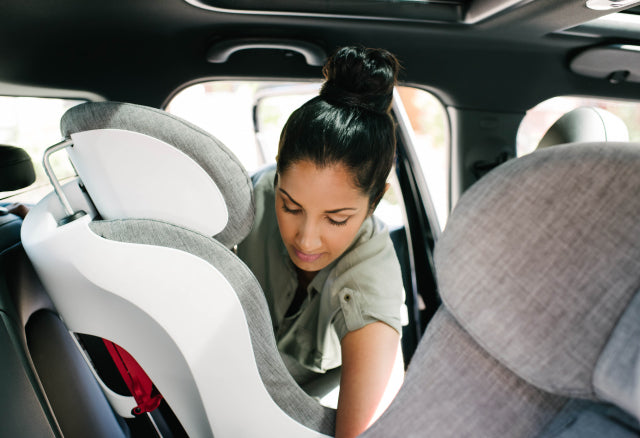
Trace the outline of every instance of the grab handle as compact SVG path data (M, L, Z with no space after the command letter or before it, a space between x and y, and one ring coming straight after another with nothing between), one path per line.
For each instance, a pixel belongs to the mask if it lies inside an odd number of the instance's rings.
M265 39L244 38L240 39L224 40L211 45L207 53L207 61L213 63L225 63L231 55L239 51L252 49L283 50L292 51L303 55L308 65L313 66L322 66L326 59L326 53L321 47L315 44L303 41L283 39Z

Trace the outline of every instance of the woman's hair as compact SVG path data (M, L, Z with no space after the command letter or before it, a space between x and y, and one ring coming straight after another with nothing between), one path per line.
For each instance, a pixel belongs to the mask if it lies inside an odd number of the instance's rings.
M400 66L396 58L386 50L357 47L345 47L338 50L326 63L323 70L325 81L318 96L312 99L293 112L285 125L280 138L277 161L278 175L297 162L307 160L321 168L337 164L343 164L353 176L356 187L369 197L371 208L375 207L384 192L387 177L394 162L396 143L394 121L390 114L393 91Z

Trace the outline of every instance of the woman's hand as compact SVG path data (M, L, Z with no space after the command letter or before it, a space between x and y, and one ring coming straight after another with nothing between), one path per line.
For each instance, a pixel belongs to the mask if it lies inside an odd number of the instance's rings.
M336 438L353 438L360 434L378 418L394 397L402 383L404 372L399 333L383 322L375 322L355 331L347 333L341 341L342 361L342 372L336 422Z
M6 208L8 212L18 216L24 219L28 212L29 212L29 208L25 205L20 203L12 203L14 204L7 205Z

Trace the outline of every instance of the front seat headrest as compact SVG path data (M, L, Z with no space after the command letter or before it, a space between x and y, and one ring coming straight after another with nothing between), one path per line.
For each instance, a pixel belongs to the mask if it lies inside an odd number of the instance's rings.
M638 314L640 310L640 198L640 144L615 142L574 144L545 149L506 163L490 173L468 190L458 203L436 248L435 259L439 287L444 304L471 336L506 367L531 384L548 392L571 397L590 398L598 396L611 400L633 412L633 398L640 395L640 388L635 387L636 394L608 380L630 381L603 360L603 350L624 346L628 354L640 354ZM622 329L623 321L636 322L632 329ZM611 335L616 327L621 331L616 342ZM606 382L606 388L599 386L599 382ZM606 357L621 357L617 353Z
M23 149L18 147L6 145L0 145L0 192L17 190L28 186L35 181L35 173L32 161L27 152Z
M585 107L577 108L567 113L558 119L549 129L540 141L537 147L539 149L561 144L577 142L616 141L629 141L629 136L628 129L624 122L619 117L608 111L597 107Z

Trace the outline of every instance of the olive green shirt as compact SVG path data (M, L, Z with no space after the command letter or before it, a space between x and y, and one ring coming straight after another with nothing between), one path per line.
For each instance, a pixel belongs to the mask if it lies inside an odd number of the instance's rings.
M376 321L382 321L401 333L401 313L404 303L404 293L400 267L386 226L374 217L367 218L358 231L351 246L336 260L317 273L307 288L307 297L297 313L288 317L284 317L294 297L298 284L296 272L282 240L276 219L274 181L275 170L270 170L260 176L254 188L256 207L255 222L249 235L238 247L238 255L250 268L260 283L267 299L279 350L295 359L304 367L315 372L323 372L341 365L341 354L340 341L345 334Z

